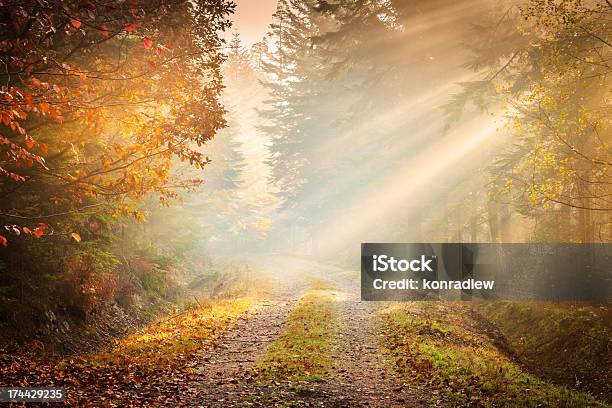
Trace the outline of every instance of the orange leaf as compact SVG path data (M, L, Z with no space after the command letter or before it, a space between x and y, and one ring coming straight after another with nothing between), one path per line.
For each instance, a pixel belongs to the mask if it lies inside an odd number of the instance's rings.
M27 235L31 235L32 233L32 231L27 227L23 227L22 229L25 234Z
M101 28L101 33L105 38L109 37L110 32L109 31L106 27L106 26L102 25L104 26L99 27Z
M79 234L75 232L74 232L69 235L77 242L81 242L81 238Z
M145 37L143 40L143 44L145 48L150 49L152 47L153 43L153 41L149 38Z
M163 52L163 48L160 46L159 45L156 49L156 54L157 56L161 56Z
M33 104L33 98L30 92L24 92L24 101L25 101L27 105L32 106Z
M79 20L72 18L71 17L70 21L73 26L78 29L79 28L80 28L82 24Z
M0 244L5 247L7 247L8 242L7 240L4 236L0 235Z
M40 223L38 227L35 229L33 233L36 238L40 238L44 233L48 225L43 223Z
M50 105L48 103L44 102L40 103L41 112L46 113L49 109Z
M143 23L139 21L135 21L135 22L128 24L127 23L124 27L124 29L129 33L137 29L137 28Z
M31 137L26 135L25 139L25 143L28 149L32 149L34 146L34 141Z
M154 61L150 61L149 63L152 69L152 70L156 70L157 68L157 63Z

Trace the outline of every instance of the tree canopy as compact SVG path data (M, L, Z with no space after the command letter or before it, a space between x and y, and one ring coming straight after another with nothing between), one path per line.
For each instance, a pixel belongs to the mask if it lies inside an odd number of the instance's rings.
M177 188L195 186L201 181L173 179L171 170L173 159L177 158L201 169L209 160L199 148L225 126L224 111L218 98L222 88L220 66L224 59L221 40L217 34L229 27L228 17L235 5L229 1L131 1L127 2L63 1L8 1L2 5L1 44L3 71L1 112L3 129L0 138L0 164L2 199L0 218L13 221L0 239L5 247L10 236L73 232L67 217L56 223L58 214L83 213L99 207L116 216L128 214L136 218L144 216L132 205L149 193L157 193L163 202L175 197Z

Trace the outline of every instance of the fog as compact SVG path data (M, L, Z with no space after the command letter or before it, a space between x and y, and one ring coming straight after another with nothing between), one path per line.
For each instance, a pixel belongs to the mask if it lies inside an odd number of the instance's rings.
M511 184L497 177L509 168L505 161L517 142L507 117L512 107L496 95L495 80L513 61L512 47L523 41L515 27L521 20L516 5L485 1L451 1L317 2L281 0L263 41L251 45L236 33L229 43L225 74L226 88L224 94L229 126L204 148L212 160L205 177L207 184L186 200L199 203L221 193L215 178L224 178L232 167L234 185L218 205L224 208L221 220L211 207L195 221L203 226L202 247L240 257L254 253L288 253L355 262L362 242L522 242L552 237L534 237L540 209L529 209L529 204L512 202L515 197L502 190ZM491 94L475 92L466 98L465 91L489 83ZM225 151L234 142L234 157Z

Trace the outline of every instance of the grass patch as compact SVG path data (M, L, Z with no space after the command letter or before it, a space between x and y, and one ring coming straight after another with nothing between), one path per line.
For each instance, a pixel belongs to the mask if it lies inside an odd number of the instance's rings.
M331 362L330 352L333 346L333 340L336 328L337 313L335 309L335 294L324 281L316 281L313 288L304 294L287 318L284 329L278 339L271 343L263 359L256 368L260 378L264 380L321 381L327 378L330 372Z
M383 333L384 345L394 369L408 381L424 388L432 394L432 402L443 406L456 407L471 406L480 407L606 407L605 403L599 402L587 393L577 392L549 383L526 373L514 362L495 347L492 340L475 326L462 306L425 302L414 302L385 310Z
M252 306L254 302L254 298L241 298L237 299L217 301L203 301L196 307L192 306L181 313L169 316L155 323L148 326L126 338L119 341L109 350L89 357L94 364L135 364L141 363L141 369L165 367L169 366L178 358L184 360L214 341L227 328L228 324Z
M521 363L538 375L553 379L556 382L586 390L609 402L612 402L612 310L612 304L563 303L541 302L489 302L475 304L479 313L498 327L509 345L520 359Z

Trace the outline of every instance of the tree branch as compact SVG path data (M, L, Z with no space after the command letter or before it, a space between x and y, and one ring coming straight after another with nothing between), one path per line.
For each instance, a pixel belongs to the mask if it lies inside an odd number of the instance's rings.
M101 206L106 205L105 203L97 203L99 204L94 204L82 207L74 210L57 213L38 216L24 216L13 214L4 213L0 213L0 216L4 216L6 217L27 220L34 220L50 218L57 217L80 212L84 210Z

